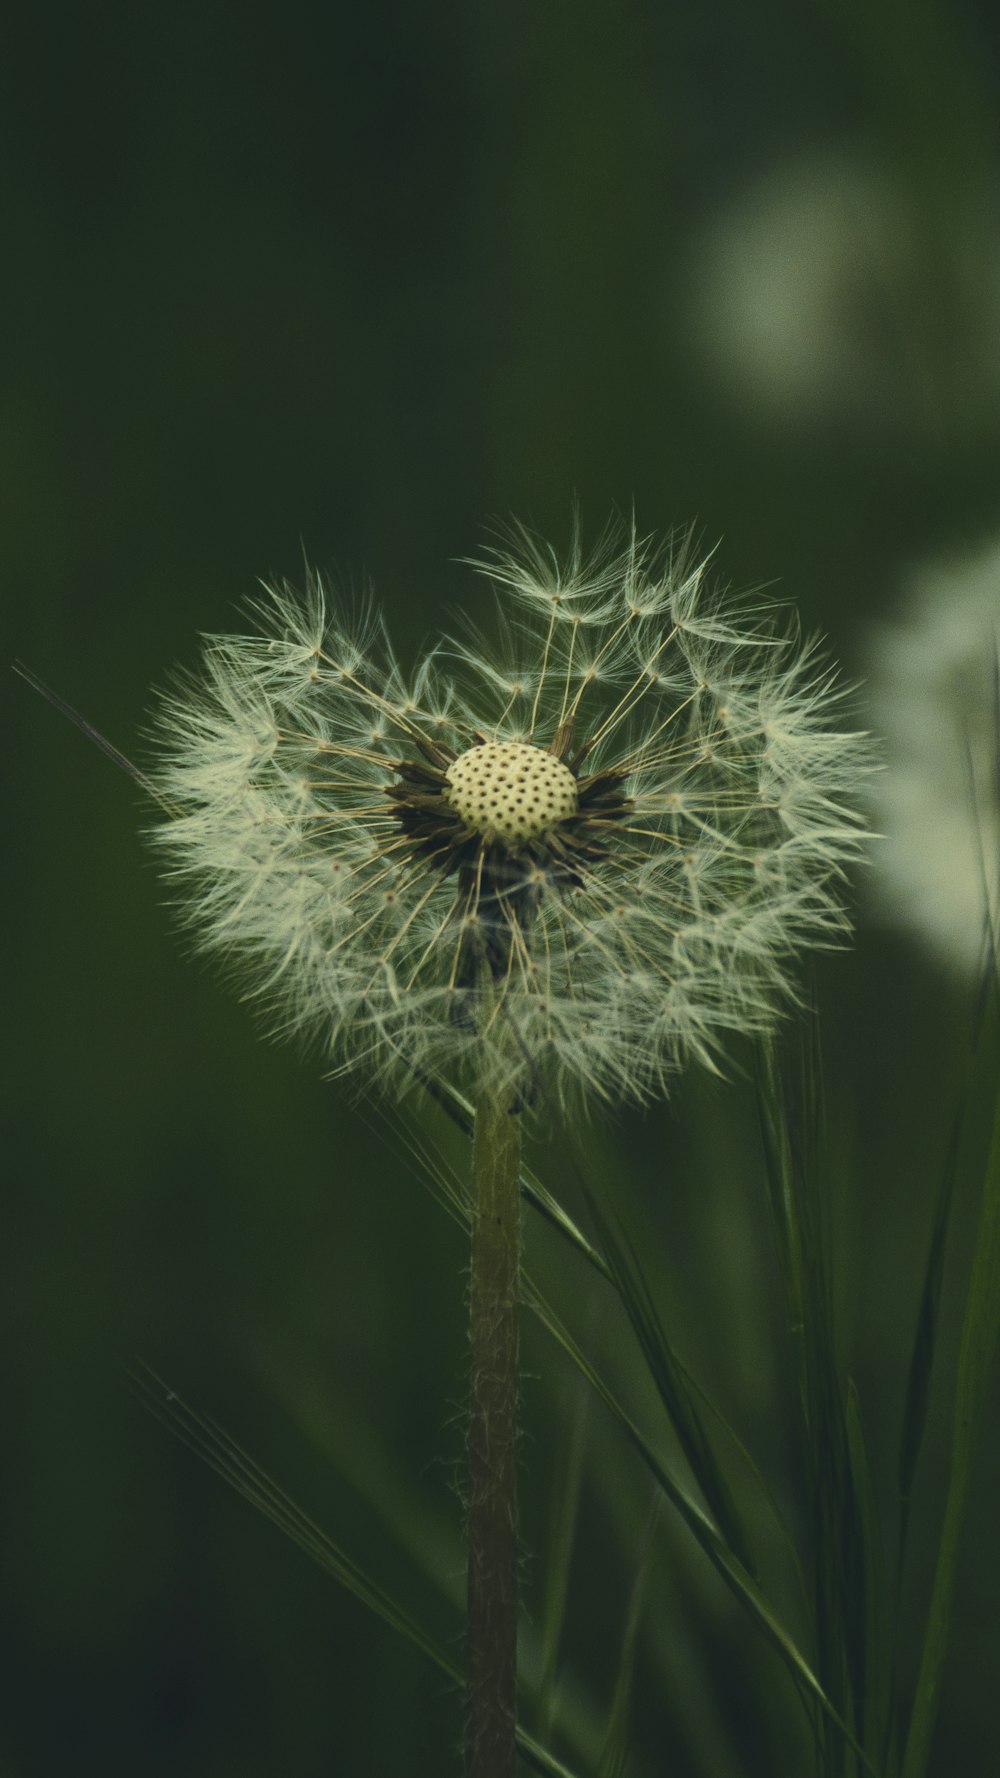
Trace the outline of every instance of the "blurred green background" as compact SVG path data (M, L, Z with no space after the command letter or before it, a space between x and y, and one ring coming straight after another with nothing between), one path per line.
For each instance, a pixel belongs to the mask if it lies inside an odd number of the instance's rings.
M1000 522L1000 235L994 9L935 0L658 6L629 0L352 6L182 3L21 9L0 26L3 361L0 402L6 643L128 753L141 755L150 686L196 653L196 632L232 628L259 575L300 576L303 555L346 585L373 581L403 658L485 594L459 558L481 547L484 521L514 513L564 543L577 496L589 536L634 502L641 530L694 526L734 585L775 584L857 676L871 623L894 612L912 563L990 535ZM420 1658L320 1575L133 1401L120 1370L137 1353L224 1425L347 1547L458 1647L465 1265L462 1240L401 1160L388 1123L321 1079L318 1062L262 1043L245 1011L182 949L138 830L147 816L135 787L19 681L8 683L7 1172L3 1216L3 1775L60 1773L437 1774L455 1770L461 1705ZM832 1123L852 1165L837 1225L844 1360L860 1389L886 1504L931 1200L958 1087L970 995L863 912L859 947L817 971ZM679 1345L783 1487L780 1345L751 1099L737 1067L731 1087L692 1078L665 1108L625 1117L605 1139L629 1156L632 1200ZM636 1685L634 1774L806 1771L784 1680L666 1523ZM594 1409L579 1422L589 1455L576 1527L568 1682L603 1723L648 1503ZM996 1731L999 1444L980 1460L939 1740L947 1773L978 1772ZM566 1367L533 1327L526 1332L524 1529L528 1610L539 1617L577 1411ZM529 1221L528 1250L579 1331L594 1323L593 1288ZM918 1509L931 1552L948 1431L945 1388ZM573 1177L556 1140L538 1168L573 1199ZM960 1282L971 1204L964 1200L951 1263Z

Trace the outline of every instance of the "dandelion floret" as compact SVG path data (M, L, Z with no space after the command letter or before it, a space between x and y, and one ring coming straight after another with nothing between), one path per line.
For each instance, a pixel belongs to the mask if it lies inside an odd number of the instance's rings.
M486 743L463 752L452 762L446 774L446 800L472 831L484 835L492 833L509 847L516 847L531 839L538 838L577 812L579 799L576 779L568 768L545 749L531 743Z

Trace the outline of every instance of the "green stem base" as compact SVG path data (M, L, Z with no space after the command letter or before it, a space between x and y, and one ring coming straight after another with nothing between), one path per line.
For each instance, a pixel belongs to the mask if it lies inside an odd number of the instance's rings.
M509 1101L484 1092L477 1104L475 1117L470 1296L471 1387L468 1460L468 1677L465 1778L513 1778L515 1767L517 1632L517 1518L516 1433L518 1386L518 1308L520 1256L520 1118Z

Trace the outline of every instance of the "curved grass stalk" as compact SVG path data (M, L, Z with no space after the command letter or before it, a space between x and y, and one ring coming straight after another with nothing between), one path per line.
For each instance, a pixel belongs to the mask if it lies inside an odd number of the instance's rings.
M398 1634L412 1643L457 1690L462 1685L462 1669L445 1648L334 1542L260 1465L210 1416L191 1407L148 1365L137 1359L125 1371L140 1402L215 1473L260 1512L327 1573ZM544 1778L579 1778L579 1774L549 1753L533 1736L518 1728L516 1736L518 1754L524 1765Z

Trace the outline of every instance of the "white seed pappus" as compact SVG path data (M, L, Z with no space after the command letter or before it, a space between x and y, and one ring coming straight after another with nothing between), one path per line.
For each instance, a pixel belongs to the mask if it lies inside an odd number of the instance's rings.
M443 643L404 675L376 618L351 625L316 576L302 596L282 584L254 608L254 634L207 638L202 665L160 699L154 782L169 816L153 830L199 945L231 963L246 994L265 1005L274 1032L318 1035L335 1072L353 1071L375 1088L441 1080L573 1090L619 1102L657 1094L689 1057L712 1066L727 1033L769 1030L792 988L795 953L802 945L835 942L847 931L841 880L863 837L854 793L870 762L866 738L837 731L835 678L812 646L780 632L774 611L717 594L683 548L658 554L628 532L607 539L589 559L575 540L565 560L516 526L479 568L493 583L499 608L496 636Z

